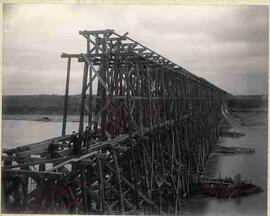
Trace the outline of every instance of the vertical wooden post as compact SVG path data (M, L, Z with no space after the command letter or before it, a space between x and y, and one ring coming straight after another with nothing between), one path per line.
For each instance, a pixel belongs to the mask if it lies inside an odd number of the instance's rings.
M115 150L113 150L113 158L115 166L116 172L116 178L118 186L119 196L119 201L120 205L121 213L124 214L124 210L123 195L122 191L121 182L119 167L118 165L117 154Z
M99 204L99 209L102 214L104 211L104 204L105 200L104 193L104 182L103 167L102 168L103 164L101 156L102 157L100 154L98 157L98 162L99 178L99 193L100 197Z
M46 164L44 163L45 164L41 163L43 164L39 164L39 171L45 171L46 169ZM46 153L44 153L40 155L42 156L40 157L45 157L46 155Z
M68 104L69 88L70 73L71 57L68 57L67 71L66 82L65 94L64 103L63 117L62 130L62 135L63 137L66 133L66 124L67 116Z
M93 108L92 104L93 102L92 87L92 69L90 66L89 71L89 94L88 101L89 99L88 104L89 108L88 119L88 124L89 128L91 128L92 118L92 111L93 113L92 106Z
M89 187L91 186L91 180L94 175L93 174L93 167L92 165L88 165L87 168L85 179L86 179L86 186ZM87 196L87 202L88 212L91 212L92 208L92 197L88 195Z
M85 166L83 166L83 168L81 170L81 186L83 197L83 202L84 210L87 214L88 207L88 203L86 191L86 181L85 170Z
M151 92L151 78L150 69L148 65L146 69L147 75L147 84L148 92L147 90L148 103L148 107L150 115L149 116L149 122L150 130L152 130L152 110L153 112L152 107Z
M81 102L80 107L80 115L79 130L80 135L83 132L84 118L85 105L86 91L87 78L88 72L88 63L85 62L84 65L83 84L82 82Z
M134 189L135 189L134 191L136 206L138 210L140 208L139 204L138 191L138 167L135 165L137 165L134 152L134 148L136 148L137 143L136 141L132 139L131 141L131 145L132 144L130 149L132 164L132 168L134 169L133 174Z
M101 63L100 67L102 67L100 74L101 78L103 79L106 84L108 84L108 76L107 71L108 73L109 64L107 56L106 57L107 51L107 34L103 34L104 37L102 41L102 48L103 52L101 58ZM101 130L101 138L104 140L108 139L107 138L107 134L106 136L105 130L107 118L107 109L105 109L101 114L101 120L100 124ZM106 90L101 84L99 81L98 91L98 95L100 91L101 97L100 103L99 107L101 104L101 109L106 106L106 102L107 104L109 99L108 99Z

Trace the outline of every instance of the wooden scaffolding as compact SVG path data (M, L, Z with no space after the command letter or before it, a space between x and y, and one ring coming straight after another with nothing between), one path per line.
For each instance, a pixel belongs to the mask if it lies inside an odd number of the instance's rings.
M148 214L178 214L181 208L182 199L187 197L193 190L192 185L194 177L202 173L209 154L219 135L222 116L222 106L229 94L202 78L198 77L176 64L139 43L124 35L120 35L112 30L102 30L98 31L82 31L78 32L86 39L87 50L85 54L62 54L62 58L67 58L67 73L63 121L62 136L36 143L11 149L2 149L2 211L7 212L49 213L108 214L134 214L141 212ZM67 119L71 63L74 58L84 65L81 94L80 111L79 134L83 134L86 125L96 135L88 137L89 148L83 146L81 156L75 156L69 147L70 135L66 135L66 123ZM48 148L52 141L57 146L54 159L49 156Z

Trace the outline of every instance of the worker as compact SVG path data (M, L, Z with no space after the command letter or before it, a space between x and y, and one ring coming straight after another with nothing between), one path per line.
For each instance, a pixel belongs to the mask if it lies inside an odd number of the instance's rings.
M72 143L73 150L73 154L78 156L79 154L80 156L80 145L79 134L74 131L72 131L72 135L71 135L69 143L68 142L69 149L71 149L71 145Z
M97 137L97 131L93 130L89 130L89 136L88 147L87 148L90 146L92 146L93 142Z
M85 131L84 131L82 136L83 142L83 147L86 147L88 149L89 148L90 136L90 131L88 126L87 125Z
M69 149L71 149L71 142L74 146L74 142L75 143L77 139L76 133L77 132L73 131L71 137L70 138L69 145Z
M77 138L75 143L73 144L75 144L74 147L74 154L78 156L82 155L81 154L81 150L83 139L82 140L82 135L78 133L76 135Z
M56 145L55 140L54 140L49 144L48 148L49 158L52 159L58 157L58 154L55 152L58 150L57 143Z
M94 126L92 134L92 136L94 140L98 138L99 138L98 124L97 122L94 122Z

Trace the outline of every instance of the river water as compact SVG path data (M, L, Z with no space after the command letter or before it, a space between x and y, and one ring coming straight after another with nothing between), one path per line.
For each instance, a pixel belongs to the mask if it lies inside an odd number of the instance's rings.
M183 211L183 215L228 215L232 216L243 215L266 215L267 201L267 113L257 113L238 113L233 115L233 128L230 130L245 133L245 137L235 138L220 138L217 144L224 146L234 146L255 148L256 152L254 154L228 155L215 155L211 156L206 167L205 176L212 178L221 176L224 177L232 177L238 173L241 173L243 179L251 179L253 183L263 188L264 192L240 198L226 199L207 198L195 197L191 198L185 205ZM44 122L24 120L2 120L2 148L11 148L40 141L49 138L60 136L62 123L60 122ZM78 129L78 122L67 122L67 134Z
M44 122L40 121L20 120L2 120L2 148L10 148L17 147L22 145L29 144L47 139L59 136L61 136L62 126L62 122ZM67 122L66 134L71 134L73 130L78 131L79 126L79 122Z
M267 117L267 113L238 113L233 115L233 127L229 130L245 133L245 136L238 138L220 138L217 144L224 146L234 146L255 148L256 153L252 154L225 155L223 154L211 156L206 167L205 176L212 178L223 177L232 177L239 173L242 175L242 179L251 180L253 184L255 184L263 188L264 192L239 198L226 199L208 198L204 198L192 197L186 204L184 211L184 215L221 215L236 216L241 215L246 216L250 215L254 216L267 215L267 146L268 140Z

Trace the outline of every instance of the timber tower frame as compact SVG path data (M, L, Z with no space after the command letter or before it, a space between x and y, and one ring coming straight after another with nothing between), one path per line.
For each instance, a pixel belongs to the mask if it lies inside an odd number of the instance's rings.
M18 206L26 211L31 212L30 204L36 208L36 213L62 213L66 211L75 213L96 214L129 214L141 212L148 214L178 214L181 207L182 199L192 193L194 180L203 172L207 159L212 147L216 142L219 136L222 120L222 107L226 98L229 94L204 79L200 78L141 44L124 35L120 35L112 30L100 30L98 31L82 31L78 32L86 39L87 49L86 54L62 54L61 58L67 58L67 74L62 132L62 136L52 139L61 147L57 152L59 157L51 161L45 158L50 141L44 141L40 148L34 152L29 150L34 144L19 148L3 150L6 159L2 172L5 179L1 181L15 185L12 190L19 190L18 185L26 186L29 180L35 181L35 187L30 190L25 188L21 196L9 191L5 195L6 206ZM98 135L95 139L91 138L89 148L82 148L82 155L75 158L67 147L70 135L66 135L66 125L68 110L69 87L72 59L76 59L84 65L82 84L81 88L79 133L83 132L86 125ZM40 160L34 160L29 164L29 159L34 155L40 155ZM14 204L9 202L10 195L16 197ZM23 176L23 180L16 180L15 175ZM50 169L45 168L47 163L54 164ZM18 158L23 161L22 165L16 163ZM31 169L34 165L39 171ZM41 197L46 191L49 195ZM66 166L71 165L71 170Z

